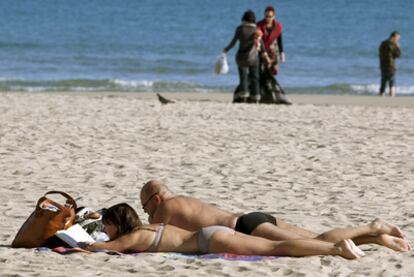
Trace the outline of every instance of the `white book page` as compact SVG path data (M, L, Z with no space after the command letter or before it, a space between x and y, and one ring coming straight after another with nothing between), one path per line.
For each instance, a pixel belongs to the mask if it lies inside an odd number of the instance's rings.
M57 236L68 244L72 247L78 247L78 242L94 243L95 241L79 224L75 224L66 230L60 230L56 232L56 236Z

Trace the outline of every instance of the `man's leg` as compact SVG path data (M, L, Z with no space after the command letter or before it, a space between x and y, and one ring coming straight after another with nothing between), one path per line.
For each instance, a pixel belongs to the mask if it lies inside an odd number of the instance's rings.
M357 227L341 228L337 228L323 233L316 238L319 239L335 243L340 241L344 239L352 239L363 236L376 236L382 234L392 235L396 237L403 238L403 235L401 231L398 227L388 223L380 219L377 219L369 224L363 226Z
M318 234L309 230L292 225L285 222L278 218L277 219L277 225L270 223L263 223L259 225L252 231L251 235L256 236L262 237L273 240L281 240L300 239L317 238Z
M356 245L367 244L376 244L381 245L396 251L401 251L405 252L411 250L411 246L404 238L403 234L399 228L380 219L377 219L367 225L358 227L342 228L337 228L321 234L315 239L336 243L344 239L352 239Z
M250 234L258 236L267 233L269 237L272 234L277 234L288 236L292 238L314 238L335 243L345 239L353 239L359 237L369 236L374 237L378 235L385 234L400 238L403 238L403 234L399 228L380 219L377 219L367 225L358 227L338 228L325 232L319 235L313 232L284 222L277 218L277 226L270 223L262 223ZM361 242L364 240L362 237Z
M305 238L316 238L318 235L318 233L316 233L307 229L303 228L290 224L287 223L283 221L278 218L277 221L277 225L281 228L297 234Z
M395 91L395 72L390 72L388 76L389 86L390 92L390 96L393 97L394 97L396 92Z
M291 240L313 238L325 241L336 243L344 239L352 239L356 245L367 244L376 244L381 245L396 251L408 251L412 249L408 242L404 239L401 230L396 226L390 224L379 219L374 220L373 222L365 226L353 228L337 228L321 234L319 235L311 231L292 225L286 223L278 219L277 222L277 226L270 223L261 223L251 234L251 235L265 238L276 241L285 240Z
M276 226L271 223L262 223L255 229L254 230L250 235L264 238L275 241L289 240L302 239L307 239L310 237L305 237L298 234L289 230L283 229L278 226Z
M381 72L381 82L379 94L381 96L383 96L385 92L386 84L387 83L386 72L382 71Z
M375 244L380 245L386 247L395 251L404 252L410 251L411 247L407 240L397 237L391 235L383 234L379 234L381 235L372 236L368 235L356 237L352 239L356 245L369 244Z

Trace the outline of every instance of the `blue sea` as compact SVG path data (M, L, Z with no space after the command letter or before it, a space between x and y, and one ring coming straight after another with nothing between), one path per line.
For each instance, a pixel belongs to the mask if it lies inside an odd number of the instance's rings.
M232 92L238 81L237 69L234 61L235 48L229 52L230 72L226 75L214 75L213 66L216 58L231 39L244 11L250 9L256 12L258 20L262 18L264 8L270 4L277 8L277 19L283 24L283 36L287 62L281 66L278 80L288 93L343 94L377 94L379 81L378 46L395 29L401 33L402 58L398 60L397 82L399 95L414 95L414 22L412 14L414 10L414 0L283 0L279 1L249 0L125 0L121 1L105 0L0 0L0 91L116 91L139 92L196 92L205 93L219 91Z

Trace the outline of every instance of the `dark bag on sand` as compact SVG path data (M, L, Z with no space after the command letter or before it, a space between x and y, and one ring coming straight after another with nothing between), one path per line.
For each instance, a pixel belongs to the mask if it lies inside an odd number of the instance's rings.
M236 57L236 62L238 66L243 67L250 67L256 65L258 61L258 53L257 49L255 45L254 44L248 52L237 52Z
M12 247L17 248L33 248L43 246L49 246L53 241L56 231L68 228L73 225L75 217L75 210L77 206L75 200L65 192L57 191L49 191L38 200L35 210L23 224L17 234L12 243ZM62 205L46 197L48 194L59 194L66 198L66 203Z

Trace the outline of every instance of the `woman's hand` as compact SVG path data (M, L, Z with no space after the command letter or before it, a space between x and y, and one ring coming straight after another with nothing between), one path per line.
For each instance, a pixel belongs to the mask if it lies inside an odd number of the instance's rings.
M86 242L78 242L78 247L88 251L92 251L92 247L91 247L93 244Z
M282 63L285 63L285 54L286 53L282 52L280 54L280 59Z
M271 67L273 63L272 59L271 59L268 57L266 57L266 63L269 68Z

